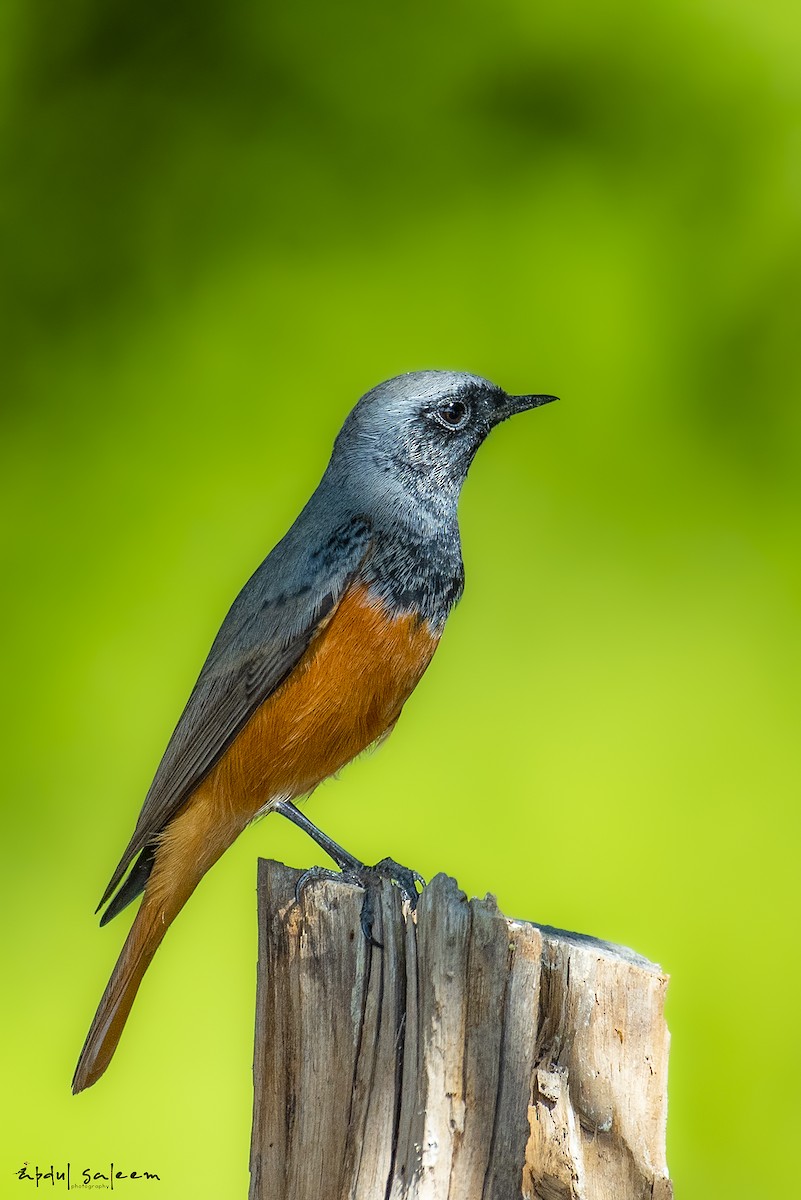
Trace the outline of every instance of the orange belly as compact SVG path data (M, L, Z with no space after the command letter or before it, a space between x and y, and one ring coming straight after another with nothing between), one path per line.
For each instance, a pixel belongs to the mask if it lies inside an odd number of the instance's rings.
M346 764L377 739L397 720L403 705L430 661L438 642L427 623L407 614L392 619L380 605L369 601L365 586L348 591L325 628L315 639L289 678L256 712L214 770L213 786L226 795L232 805L252 817L270 798L278 795L301 796Z
M201 875L257 813L273 798L303 796L382 736L398 718L403 705L430 662L439 638L426 622L413 615L390 616L380 603L370 600L364 585L350 589L289 677L258 710L164 832L152 884L161 892L160 865L177 859L194 861Z

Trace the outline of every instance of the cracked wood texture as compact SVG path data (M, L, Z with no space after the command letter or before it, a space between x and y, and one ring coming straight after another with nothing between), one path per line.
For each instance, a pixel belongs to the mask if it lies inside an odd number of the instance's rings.
M493 898L467 900L454 880L440 874L424 890L412 915L390 883L378 884L374 936L384 948L368 945L359 928L363 891L342 881L311 882L298 905L293 897L300 872L271 861L259 862L259 943L250 1200L668 1200L673 1195L665 1162L668 1036L662 1013L667 980L658 967L628 950L588 937L503 917Z

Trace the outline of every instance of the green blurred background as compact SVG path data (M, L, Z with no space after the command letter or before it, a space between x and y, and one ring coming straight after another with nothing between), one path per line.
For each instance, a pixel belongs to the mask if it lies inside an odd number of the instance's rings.
M471 893L496 892L504 911L633 945L672 973L669 1164L683 1200L787 1195L786 1162L763 1147L793 1144L798 1122L797 911L799 604L799 301L801 297L801 16L791 2L564 3L300 4L7 0L0 10L1 257L4 708L3 835L3 1195L20 1194L12 1172L22 1163L120 1164L159 1171L163 1197L244 1197L247 1184L255 946L255 871L259 853L305 866L317 849L278 817L249 829L203 883L154 962L111 1070L96 1088L74 1100L68 1090L75 1059L131 916L99 932L92 911L128 837L148 783L215 631L237 589L285 530L319 478L342 417L363 390L398 371L440 365L484 373L510 389L555 391L563 402L498 430L476 460L461 506L468 589L433 664L390 743L317 792L308 814L369 862L389 852L429 875L445 868Z

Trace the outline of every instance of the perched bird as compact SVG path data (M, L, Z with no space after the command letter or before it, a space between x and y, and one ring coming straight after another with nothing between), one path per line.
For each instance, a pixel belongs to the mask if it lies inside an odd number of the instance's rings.
M250 822L264 812L277 811L310 832L342 868L357 870L360 864L313 826L293 804L393 728L405 702L431 661L450 610L462 594L464 577L456 510L460 491L475 453L492 428L513 415L555 399L548 395L511 396L481 377L446 371L425 371L395 377L362 396L345 421L320 484L293 525L242 589L224 620L158 768L129 843L97 908L109 902L100 924L104 924L144 891L142 902L90 1028L73 1078L74 1093L95 1083L111 1061L143 975L169 927L205 873Z

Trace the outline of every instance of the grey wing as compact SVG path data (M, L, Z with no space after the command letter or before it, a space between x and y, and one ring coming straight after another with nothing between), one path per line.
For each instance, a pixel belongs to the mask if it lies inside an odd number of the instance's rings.
M97 908L102 907L114 892L134 858L156 838L228 748L256 709L277 689L302 656L323 620L333 611L367 555L372 534L368 520L356 516L339 527L317 547L299 552L288 538L277 546L241 591L223 623L166 750L147 795L131 839Z

